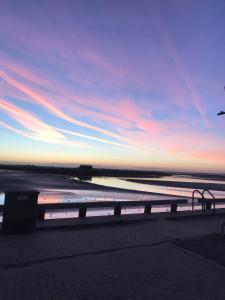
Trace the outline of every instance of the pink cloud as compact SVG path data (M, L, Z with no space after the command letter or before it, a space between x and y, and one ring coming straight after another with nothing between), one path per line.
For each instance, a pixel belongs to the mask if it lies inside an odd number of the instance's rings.
M203 151L199 153L194 153L193 155L197 156L202 159L211 161L220 162L220 163L225 161L225 151L221 150L213 150L211 151Z
M116 99L116 106L115 104L115 100L83 97L74 93L73 91L70 91L65 88L60 87L59 83L51 79L45 80L43 76L35 74L29 70L20 65L12 63L8 60L4 67L9 70L10 70L13 75L21 77L27 81L33 83L37 86L40 85L50 91L54 91L53 93L49 92L48 98L54 98L56 103L62 108L76 114L78 113L96 120L101 120L104 122L108 122L121 127L131 128L135 122L135 120L145 113L145 110L139 106L132 100L127 98L123 99ZM2 77L15 88L23 93L29 94L27 100L34 97L33 91L12 78L2 72ZM36 93L35 97L43 104L43 96L40 100L40 96ZM54 110L54 113L58 113L53 107L48 105L48 109ZM51 105L51 100L45 100L45 106L48 101Z
M32 136L28 133L24 131L17 129L14 127L4 122L0 121L0 126L10 130L14 132L27 138L32 138Z
M6 72L10 72L12 74L10 75L15 75L19 77L21 77L27 80L28 81L35 83L37 85L42 85L45 83L45 79L44 81L43 76L37 75L33 72L31 72L28 68L23 66L22 64L16 63L14 62L5 55L4 54L0 52L0 68L4 69Z
M156 11L153 20L156 27L160 32L161 34L163 43L174 62L175 67L184 83L186 89L189 94L189 100L192 101L192 102L199 113L204 123L208 128L209 126L209 122L206 116L203 105L202 100L199 95L192 78L184 64L178 51L175 46L170 34L160 13L159 11Z
M186 145L185 140L190 140L186 134L181 146L176 142L177 138L173 132L176 127L180 128L180 125L174 121L166 122L162 122L146 119L142 116L146 112L135 103L128 99L118 101L116 106L112 102L108 102L101 99L93 99L83 98L67 91L59 89L58 92L62 94L65 100L60 102L61 95L57 97L58 101L62 107L73 113L77 113L85 115L91 118L100 120L104 122L108 122L118 127L122 127L129 130L123 130L119 131L124 138L125 141L130 141L131 144L151 143L157 144L169 151L176 152L182 151L182 148ZM3 78L8 82L21 91L38 102L52 112L57 116L69 121L73 120L73 119L57 108L48 100L26 86L13 79L6 74L2 73ZM134 126L136 126L139 130L144 131L144 133L129 131ZM17 74L23 75L28 73L26 72L19 71ZM90 109L90 105L95 106L95 111ZM180 140L181 133L178 133L179 139ZM170 129L171 134L166 133ZM34 82L37 77L33 76ZM72 98L75 102L70 103ZM162 134L163 139L159 138ZM97 112L96 109L102 110ZM81 107L83 103L85 107Z
M53 127L46 124L41 121L36 117L30 113L23 110L9 102L5 100L0 98L0 108L4 111L11 117L19 123L28 130L27 133L20 130L18 130L11 126L5 124L5 127L25 136L30 138L42 140L44 141L58 143L66 145L88 146L87 144L83 144L78 142L68 141L66 137L61 133L64 133L75 136L96 141L107 144L114 145L122 147L131 147L128 145L126 145L112 141L109 141L104 139L91 136L77 132Z
M87 128L92 130L97 131L107 136L108 136L125 141L125 142L129 142L127 139L115 133L111 132L110 131L90 124L85 122L83 122L71 117L63 112L54 105L47 99L27 86L21 83L9 76L4 72L0 71L0 77L2 78L8 83L22 92L35 101L35 102L43 107L58 117L76 125Z
M41 121L36 117L30 113L27 112L10 103L9 101L5 101L4 99L0 99L0 109L4 111L11 117L19 123L23 125L28 131L32 132L37 136L46 136L46 139L61 140L65 140L65 137L56 130Z
M83 147L87 147L89 145L82 143L78 142L70 141L58 130L48 125L40 120L32 114L23 110L9 102L4 100L5 99L0 99L0 110L2 110L18 123L22 125L26 130L26 131L21 130L3 122L0 123L4 127L24 136L36 140L40 140L45 142L71 146Z
M116 127L120 137L124 137L124 141L129 141L130 144L150 149L152 146L170 153L177 153L189 155L192 149L197 147L199 151L205 148L208 151L216 151L209 149L208 142L209 136L195 133L195 135L188 130L186 125L182 124L182 120L158 121L144 118L145 110L130 99L122 99L114 104L110 101L108 102L103 99L89 98L84 98L65 89L61 89L57 84L55 91L59 95L54 98L61 108L75 114L84 115L101 122L107 122ZM6 81L25 94L45 107L57 116L70 122L72 118L53 105L48 99L27 86L18 82L3 72L1 74ZM24 78L28 73L20 71L16 73L16 68L11 68L11 71ZM35 74L32 78L33 83L38 84L39 78ZM46 81L48 88L53 89L53 82ZM116 142L105 140L106 143L120 144ZM200 152L192 152L197 158ZM131 129L136 126L137 132ZM76 131L74 135L80 135ZM94 135L89 137L94 139ZM72 130L69 134L73 135ZM201 159L205 159L202 155Z

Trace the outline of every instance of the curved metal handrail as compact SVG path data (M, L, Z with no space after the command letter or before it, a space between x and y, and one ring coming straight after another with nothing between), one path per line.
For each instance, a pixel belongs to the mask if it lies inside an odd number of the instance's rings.
M202 194L204 199L206 199L204 196L204 195L206 191L209 195L210 193L210 197L211 196L213 200L212 199L214 214L215 212L215 203L216 199L212 193L212 192L207 189L206 189L204 190L203 190Z
M204 199L203 193L199 190L198 191L197 189L193 191L192 194L192 212L194 212L194 196L197 191L201 196L202 199Z

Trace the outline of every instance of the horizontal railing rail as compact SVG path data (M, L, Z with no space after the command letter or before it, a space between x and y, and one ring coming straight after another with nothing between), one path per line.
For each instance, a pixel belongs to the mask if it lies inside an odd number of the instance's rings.
M211 202L220 203L225 203L225 198L221 198L213 199L206 198L202 199L198 199L198 203L213 203Z
M114 208L114 215L117 216L121 215L122 208L133 207L144 207L144 213L151 213L152 206L170 206L170 212L176 212L178 204L187 204L189 200L185 199L172 199L168 200L144 200L138 201L107 201L81 202L59 203L38 203L38 219L44 219L45 213L47 211L54 211L65 210L78 209L79 213L79 218L86 217L87 209L90 208ZM0 211L3 211L4 205L0 205Z
M216 204L220 204L225 203L225 198L212 199L204 198L205 199L200 199L199 198L198 203L205 204L211 204L209 203L213 204L215 203Z
M225 204L225 198L220 198L216 199L211 193L210 191L210 195L213 197L210 199L211 198L207 198L203 197L203 198L198 200L198 204L199 202L202 206L202 211L205 212L207 211L205 210L209 210L209 212L212 208L212 204L213 206L213 212L215 215L216 209L216 204Z

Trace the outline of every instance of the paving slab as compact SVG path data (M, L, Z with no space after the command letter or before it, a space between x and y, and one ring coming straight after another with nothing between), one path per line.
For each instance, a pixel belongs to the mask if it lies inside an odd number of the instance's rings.
M191 217L169 218L165 217L139 221L96 225L81 228L72 226L52 229L48 228L37 230L34 234L0 235L0 287L1 299L82 299L214 299L224 299L225 291L225 269L223 265L206 257L193 249L184 249L181 243L190 240L200 241L200 240L219 233L221 222L225 219L223 215L209 216ZM224 247L224 243L218 246Z

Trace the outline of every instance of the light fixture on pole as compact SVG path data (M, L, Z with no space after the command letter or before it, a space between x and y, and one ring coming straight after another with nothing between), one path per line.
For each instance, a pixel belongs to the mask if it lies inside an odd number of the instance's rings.
M219 111L221 112L217 113L218 116L223 115L225 114L225 112L223 111ZM224 92L225 90L225 85L224 87Z
M223 115L225 114L225 112L223 111L219 111L221 112L217 113L218 116Z

